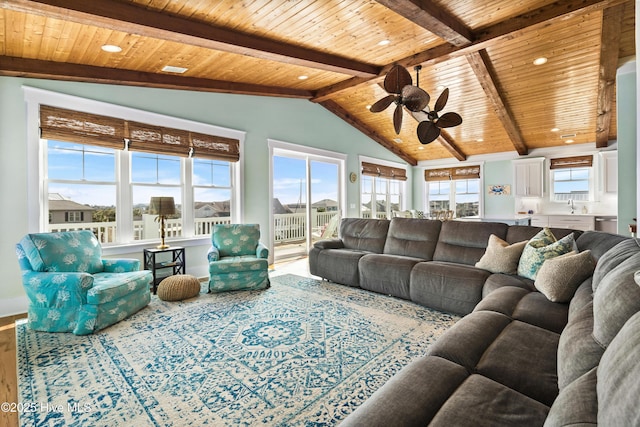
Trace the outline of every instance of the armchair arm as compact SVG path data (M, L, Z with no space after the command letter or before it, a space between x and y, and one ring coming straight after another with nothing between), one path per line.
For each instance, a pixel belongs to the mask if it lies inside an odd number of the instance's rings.
M327 239L318 241L314 243L314 247L318 248L319 249L337 249L344 248L344 244L342 240L337 238L333 238L335 239Z
M214 262L219 260L220 258L219 249L212 245L208 251L207 256L209 262Z
M137 259L124 259L102 259L103 267L105 272L114 273L118 273L131 272L140 270L140 261Z
M94 280L93 276L87 273L65 272L67 273L51 272L41 272L27 271L22 274L23 282L23 286L32 306L41 307L53 307L57 308L68 307L78 307L83 304L86 304L88 290L92 288Z
M258 258L262 258L267 259L268 257L269 251L268 249L263 243L259 242L257 247L256 250L256 257Z

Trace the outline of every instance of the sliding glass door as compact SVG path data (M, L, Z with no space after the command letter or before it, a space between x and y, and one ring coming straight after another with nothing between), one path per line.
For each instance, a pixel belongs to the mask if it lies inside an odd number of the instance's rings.
M319 239L326 238L337 235L342 203L342 188L340 183L344 160L311 153L302 146L299 150L277 147L272 150L272 180L271 184L272 200L272 244L275 260L302 256L306 256L312 244Z

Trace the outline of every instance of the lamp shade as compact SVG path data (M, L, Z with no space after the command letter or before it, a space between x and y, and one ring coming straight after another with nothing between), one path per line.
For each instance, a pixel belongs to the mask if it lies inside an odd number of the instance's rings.
M152 197L150 202L149 211L150 214L154 214L162 216L172 215L176 213L174 199L173 197Z

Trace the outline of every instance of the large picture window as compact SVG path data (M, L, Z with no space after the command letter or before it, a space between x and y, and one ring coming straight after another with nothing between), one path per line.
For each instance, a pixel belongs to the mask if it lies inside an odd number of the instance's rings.
M36 169L41 171L40 184L44 194L48 194L46 202L39 201L41 231L59 231L85 229L92 230L103 244L110 245L157 239L159 235L157 219L149 211L150 197L169 196L175 199L176 213L166 219L167 238L209 235L213 223L237 221L242 213L234 212L241 205L233 184L238 179L239 139L159 126L44 105L37 105L41 135L40 148L45 156L37 158L45 161ZM164 123L183 122L162 115ZM138 119L148 114L136 110L132 114ZM195 124L200 132L208 126ZM193 122L184 122L185 127L194 126ZM221 132L233 136L234 132ZM34 115L30 113L32 124Z
M585 156L579 156L551 159L550 163L552 195L554 201L562 202L570 200L581 201L587 201L591 199L591 173L593 158L590 154Z
M392 212L402 210L405 187L404 183L407 179L405 169L397 167L366 162L362 162L361 193L361 215L365 218L370 218L389 219L393 217Z

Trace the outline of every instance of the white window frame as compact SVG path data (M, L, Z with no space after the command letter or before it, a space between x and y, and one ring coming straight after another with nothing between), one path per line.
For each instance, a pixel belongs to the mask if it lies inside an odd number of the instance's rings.
M243 181L245 132L132 108L36 88L22 86L27 108L27 150L28 232L39 232L48 230L48 195L46 186L47 168L46 147L41 141L39 127L40 105L47 105L117 118L126 119L158 126L171 127L201 133L236 139L239 141L240 161L232 163L231 185L232 189L231 200L232 222L242 222L244 218L243 193L242 195ZM149 241L133 241L133 220L131 175L130 171L131 159L130 153L125 150L117 150L116 163L116 177L121 184L117 184L116 205L120 207L116 220L119 243L106 247L105 254L131 253L149 245ZM183 211L183 237L173 240L184 246L201 245L210 242L210 236L194 236L194 213L192 159L182 159L183 191L181 205L193 207Z
M562 204L566 204L569 200L573 200L576 202L590 202L595 200L595 187L594 183L595 179L594 166L580 166L580 167L560 169L553 169L549 168L549 187L550 201L554 203ZM569 198L561 200L556 199L555 186L555 171L567 171L572 169L587 169L588 173L588 195L586 200L578 199L573 199ZM577 181L576 179L571 181ZM567 181L561 181L564 182L569 182Z
M454 164L456 165L446 164L430 165L423 168L422 176L424 177L425 171L431 169L462 167L468 166L469 167L480 166L479 191L479 208L478 215L481 219L484 215L484 162L479 163L463 164ZM422 193L424 196L424 202L423 211L431 216L431 213L429 207L429 181L425 181L423 177L422 182ZM450 210L456 211L456 197L455 180L450 180L451 184L450 187L449 202Z
M362 164L365 163L371 163L405 170L407 178L409 175L408 165L404 164L360 155L358 161L358 165L360 178L359 199L359 216L362 217L364 213L362 206L363 185ZM403 211L407 209L406 203L407 185L407 181L403 181L386 179L388 181L398 181L400 184L400 197L399 210ZM371 218L377 218L377 205L375 202L375 197L372 197L371 210ZM390 204L387 203L387 212L384 212L388 219L392 219L392 214ZM376 196L375 178L377 177L370 176L372 179L372 195ZM387 185L386 197L388 203L389 202L391 194L390 195L389 185Z

